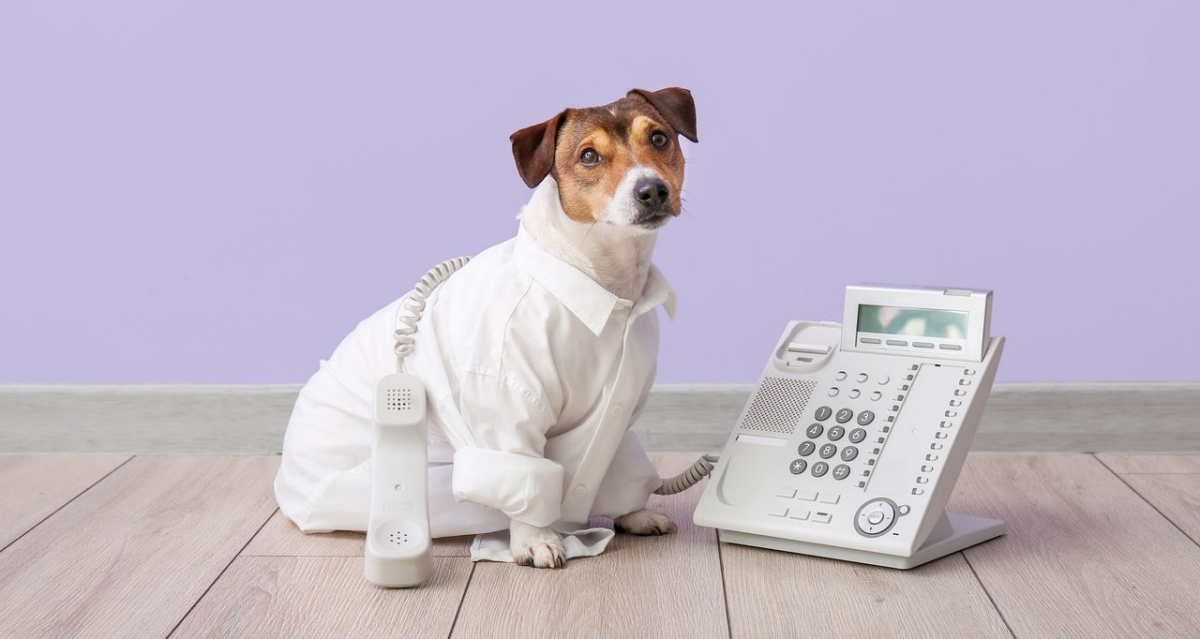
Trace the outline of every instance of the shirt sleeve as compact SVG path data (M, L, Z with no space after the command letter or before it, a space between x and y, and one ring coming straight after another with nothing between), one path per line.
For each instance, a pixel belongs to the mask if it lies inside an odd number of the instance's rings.
M547 433L557 418L544 398L544 393L538 393L507 375L493 375L469 372L462 379L458 401L460 413L474 440L474 445L461 447L454 454L453 492L457 499L471 501L498 509L513 519L535 526L548 526L560 518L564 475L562 465L543 457Z

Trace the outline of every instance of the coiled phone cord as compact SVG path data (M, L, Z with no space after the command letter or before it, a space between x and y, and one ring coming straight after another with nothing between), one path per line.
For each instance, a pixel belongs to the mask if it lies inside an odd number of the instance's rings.
M396 320L400 325L394 332L395 344L394 349L397 359L397 370L399 371L404 358L413 353L415 341L413 337L429 296L435 288L470 261L470 256L463 256L442 262L428 271L415 285L402 304L402 311Z
M428 271L417 283L402 304L402 310L397 319L399 326L394 332L395 343L394 348L397 359L397 370L400 371L404 358L413 353L415 340L413 336L417 330L417 325L424 311L428 298L435 288L470 261L470 257L464 256L442 262ZM662 486L654 492L659 495L672 495L690 488L709 475L718 459L717 455L702 455L693 465L683 472L669 479L665 479Z
M660 495L672 495L683 491L695 485L702 479L710 474L719 458L718 456L705 454L698 459L693 465L683 472L669 479L664 480L664 484L653 493Z

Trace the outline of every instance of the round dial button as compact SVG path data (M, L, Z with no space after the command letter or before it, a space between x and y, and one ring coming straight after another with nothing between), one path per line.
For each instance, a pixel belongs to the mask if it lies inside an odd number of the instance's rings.
M827 419L831 416L833 411L829 406L823 406L818 408L815 412L815 419L818 421L823 421Z
M855 416L852 410L848 408L844 408L837 411L835 418L838 423L845 423L851 420Z
M843 448L840 456L842 460L848 462L853 460L857 457L858 451L857 447L851 446L847 446Z
M802 459L797 459L790 463L789 469L792 474L797 475L802 474L806 470L807 466L807 462Z
M845 428L841 426L834 426L828 429L828 438L832 441L837 441L842 438L845 434Z
M862 535L868 537L877 537L887 532L894 524L898 516L896 504L888 498L878 498L861 505L855 518L855 528Z
M801 456L807 456L813 453L815 449L815 443L811 441L803 441L799 446L798 451Z
M818 423L814 423L807 428L806 433L808 437L814 439L820 437L824 431L824 427Z
M854 444L861 443L865 439L866 435L866 431L861 428L856 428L851 430L849 434L849 440Z
M849 476L850 472L850 466L843 464L839 464L838 466L834 467L832 475L837 480L843 480Z
M818 462L812 465L812 475L815 477L822 477L828 472L829 468L828 464L825 462Z
M865 426L871 424L875 416L873 412L868 410L860 412L857 418L857 423L861 426Z
M833 444L827 443L820 448L819 455L824 459L828 459L834 456L837 452L837 447Z

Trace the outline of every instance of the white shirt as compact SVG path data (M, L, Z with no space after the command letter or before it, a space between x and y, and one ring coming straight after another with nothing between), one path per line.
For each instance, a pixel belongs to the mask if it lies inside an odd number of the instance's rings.
M429 494L431 531L435 537L485 532L507 528L510 518L541 527L557 522L584 523L592 515L618 516L644 507L650 493L662 483L635 435L627 430L641 412L654 379L658 344L657 306L674 316L675 294L653 265L642 296L635 303L619 298L576 269L548 254L520 227L517 237L482 252L432 292L415 336L415 351L404 361L405 370L421 379L427 389L429 428ZM372 395L379 377L396 371L393 337L402 297L359 324L302 389L289 423L275 492L282 511L304 531L365 530L369 514ZM528 206L560 206L555 189L544 184L536 190Z

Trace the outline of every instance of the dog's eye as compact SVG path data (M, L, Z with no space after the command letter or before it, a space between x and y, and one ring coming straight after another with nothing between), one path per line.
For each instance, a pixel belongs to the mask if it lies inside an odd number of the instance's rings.
M662 148L666 146L669 140L665 134L661 132L654 132L650 137L650 141L653 146L660 148Z
M594 149L588 148L581 153L579 162L586 166L594 166L600 163L602 158Z

